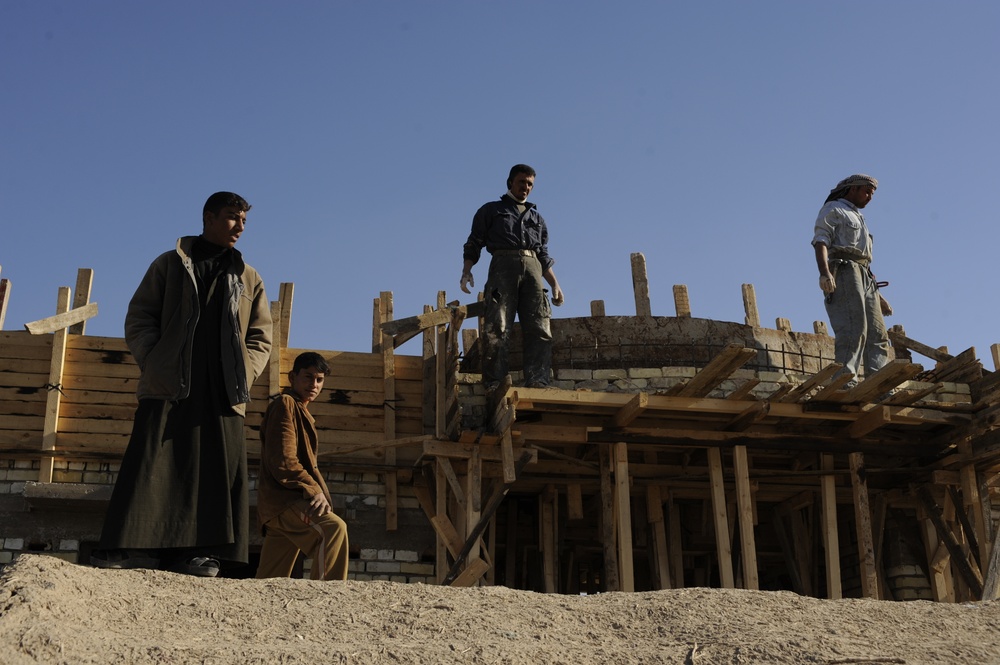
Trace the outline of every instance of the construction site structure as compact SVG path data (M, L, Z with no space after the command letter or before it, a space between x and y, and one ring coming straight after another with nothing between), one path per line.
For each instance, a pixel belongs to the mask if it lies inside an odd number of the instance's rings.
M510 382L488 396L481 385L478 321L483 303L446 302L444 291L420 313L396 319L390 291L373 300L372 353L319 350L331 366L323 394L309 406L320 434L320 463L338 511L350 525L352 579L468 585L491 584L560 594L652 590L700 586L791 591L820 598L926 599L955 602L996 598L1000 587L1000 530L996 525L1000 475L1000 373L985 370L972 348L956 355L909 338L898 325L890 333L894 357L885 367L849 389L822 321L809 333L795 332L786 318L762 327L752 285L743 284L743 323L695 318L685 285L674 286L675 316L653 316L643 255L631 255L635 316L607 316L602 301L591 302L591 317L552 319L554 383L545 389L520 387L519 331L513 330ZM122 339L85 335L86 322L98 313L90 297L93 271L80 270L75 291L60 287L56 314L18 330L2 330L10 283L0 279L0 566L23 552L40 552L85 564L99 537L104 513L131 430L138 370ZM274 344L269 368L253 387L245 423L253 484L259 458L259 424L269 398L279 395L299 349L287 348L294 288L285 282L272 306ZM928 359L928 368L913 362L913 353ZM253 565L226 575L253 575ZM411 339L417 354L398 351ZM1000 344L991 348L996 368Z

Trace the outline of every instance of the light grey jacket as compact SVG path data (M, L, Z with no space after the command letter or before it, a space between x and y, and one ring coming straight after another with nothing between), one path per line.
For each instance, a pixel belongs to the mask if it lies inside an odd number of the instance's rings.
M176 401L187 397L190 392L192 348L200 307L191 253L196 236L178 238L176 249L161 255L153 261L130 301L125 322L125 340L141 371L137 392L138 399L150 398ZM270 355L272 325L269 304L260 275L243 261L241 254L233 248L234 256L231 266L218 283L226 289L227 312L223 317L223 325L233 343L223 346L222 365L230 404L237 413L244 415L250 387L267 365ZM232 350L232 358L225 354L227 348Z

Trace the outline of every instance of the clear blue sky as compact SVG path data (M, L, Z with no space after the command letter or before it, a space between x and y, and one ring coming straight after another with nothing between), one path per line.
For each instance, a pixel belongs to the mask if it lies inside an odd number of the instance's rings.
M0 3L0 275L13 282L5 329L54 314L58 286L74 286L78 267L96 270L92 298L101 308L87 333L121 337L126 304L149 262L183 235L200 233L202 203L213 190L236 190L254 205L238 247L263 276L272 300L281 282L295 282L291 346L369 351L373 301L383 289L394 291L396 317L417 314L443 290L457 300L462 248L476 207L502 194L508 167L526 161L539 171L532 199L549 222L551 255L567 300L556 317L588 316L591 300L604 299L608 314L634 314L629 255L639 250L646 255L654 315L674 315L672 285L687 284L694 316L742 322L741 283L754 283L763 323L786 317L799 332L826 318L810 241L815 216L830 188L852 172L870 173L881 184L865 215L876 238L874 271L892 284L885 292L910 337L955 353L973 345L990 370L989 345L999 341L995 272L1000 2L843 2L406 2L10 1ZM486 262L474 268L478 288L485 284Z

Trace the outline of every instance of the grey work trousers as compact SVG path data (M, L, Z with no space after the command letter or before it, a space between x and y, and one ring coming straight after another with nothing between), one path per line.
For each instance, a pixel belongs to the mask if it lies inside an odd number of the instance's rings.
M831 261L835 273L836 291L826 297L826 308L835 336L835 360L845 366L838 374L849 372L857 377L863 363L865 376L869 377L888 362L889 341L881 309L879 295L872 276L867 267L853 261ZM852 387L858 383L856 377L845 386Z
M543 281L541 265L536 257L507 254L493 255L485 288L484 343L483 382L488 386L501 383L508 374L510 336L516 313L521 326L524 380L526 385L540 386L549 385L551 365L551 308Z

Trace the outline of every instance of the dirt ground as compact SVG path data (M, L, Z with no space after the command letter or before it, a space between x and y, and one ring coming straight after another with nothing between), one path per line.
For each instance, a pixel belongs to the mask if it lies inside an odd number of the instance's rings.
M953 605L922 602L831 601L812 599L785 592L757 592L700 588L628 594L616 593L587 596L547 595L498 587L465 589L383 582L314 582L306 580L253 580L201 579L157 571L103 571L40 555L23 555L0 576L0 662L9 665L29 663L342 663L499 664L682 663L691 665L750 663L798 664L919 663L977 664L1000 663L1000 602Z

